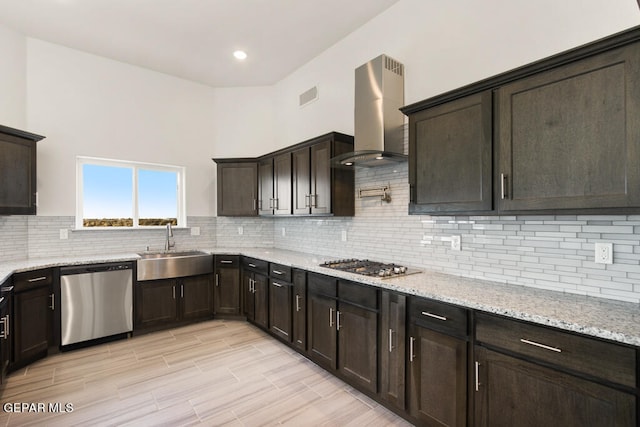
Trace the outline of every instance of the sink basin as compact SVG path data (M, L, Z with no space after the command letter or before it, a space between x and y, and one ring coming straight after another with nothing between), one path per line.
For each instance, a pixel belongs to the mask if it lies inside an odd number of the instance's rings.
M143 281L154 280L208 274L213 272L213 255L200 251L187 251L175 252L149 252L139 253L140 258L137 261L137 281Z

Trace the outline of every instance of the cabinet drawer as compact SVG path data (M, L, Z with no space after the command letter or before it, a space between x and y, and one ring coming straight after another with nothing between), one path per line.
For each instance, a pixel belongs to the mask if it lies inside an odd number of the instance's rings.
M412 297L409 301L409 313L411 322L423 327L445 333L464 337L468 336L468 311L463 308L432 300L416 297Z
M340 281L338 283L338 294L340 301L343 301L351 303L364 307L374 309L378 309L377 289L364 285L357 284L352 282Z
M636 353L635 349L549 328L509 319L478 313L476 317L476 341L482 343L514 352L521 355L537 359L564 368L598 377L607 380L632 387L636 387Z
M269 267L269 273L272 278L287 282L292 282L292 271L291 267L285 265L272 263Z
M240 263L239 262L239 255L215 255L215 267L218 268L222 267L223 268L228 268L239 267Z
M330 277L318 274L313 273L309 273L307 280L307 287L308 293L312 293L326 296L335 298L337 295L337 279Z
M51 269L41 269L27 272L17 273L13 275L14 292L19 292L35 288L52 285L53 281L53 273Z
M268 272L268 262L261 260L247 257L243 257L242 262L242 268L245 270L265 274L265 276Z

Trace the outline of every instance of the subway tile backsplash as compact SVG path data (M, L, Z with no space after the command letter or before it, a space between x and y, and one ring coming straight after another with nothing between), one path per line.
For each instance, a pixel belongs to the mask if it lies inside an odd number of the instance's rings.
M408 198L407 163L370 169L358 169L356 173L356 189L386 185L390 186L391 202L387 203L375 197L356 198L356 217L263 218L188 217L189 227L200 227L200 236L191 236L190 229L176 229L174 239L178 249L225 247L273 247L316 254L328 258L366 258L399 263L461 276L640 303L640 215L494 216L412 216L407 214ZM9 216L0 218L0 262L30 258L100 254L105 253L140 252L148 246L153 250L163 249L165 233L161 230L127 231L70 231L68 240L60 240L60 229L72 230L74 217ZM594 242L613 242L615 263L608 265L594 263ZM451 236L460 236L462 250L451 249Z

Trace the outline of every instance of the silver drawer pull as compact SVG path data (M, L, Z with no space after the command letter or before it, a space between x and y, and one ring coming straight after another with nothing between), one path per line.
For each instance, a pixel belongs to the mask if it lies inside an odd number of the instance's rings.
M333 326L333 308L330 308L329 313L329 327L332 328Z
M272 282L273 285L277 287L282 287L285 286L276 282Z
M541 348L559 353L563 351L559 348L550 346L532 341L525 339L520 339L520 342L531 345Z
M296 312L299 312L300 310L300 296L296 294Z
M28 279L28 282L31 283L40 281L47 280L47 276L43 276L39 277Z
M480 363L477 361L475 361L475 391L478 392L479 390L480 383L479 380L479 371Z
M446 321L447 319L447 317L442 316L428 312L424 312L424 310L421 314L425 316L431 317L442 321Z
M51 303L49 307L51 310L55 311L55 293L54 295L53 293L49 295Z
M410 356L410 362L414 362L413 361L415 357L414 350L414 345L415 339L414 337L410 337L410 350L409 348Z
M234 262L231 260L221 260L220 263L223 264L231 264Z
M249 263L248 266L252 268L254 268L257 266L255 264Z
M390 354L392 352L394 347L392 343L393 337L393 329L389 328L388 333L389 331L388 343L389 341L388 350Z
M271 271L275 274L279 275L283 275L284 273L282 271L276 270Z

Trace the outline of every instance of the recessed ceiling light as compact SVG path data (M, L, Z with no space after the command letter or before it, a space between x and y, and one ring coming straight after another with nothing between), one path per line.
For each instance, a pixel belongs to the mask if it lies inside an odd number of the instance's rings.
M245 51L239 50L237 50L233 52L234 57L239 60L243 60L247 58L247 55Z

